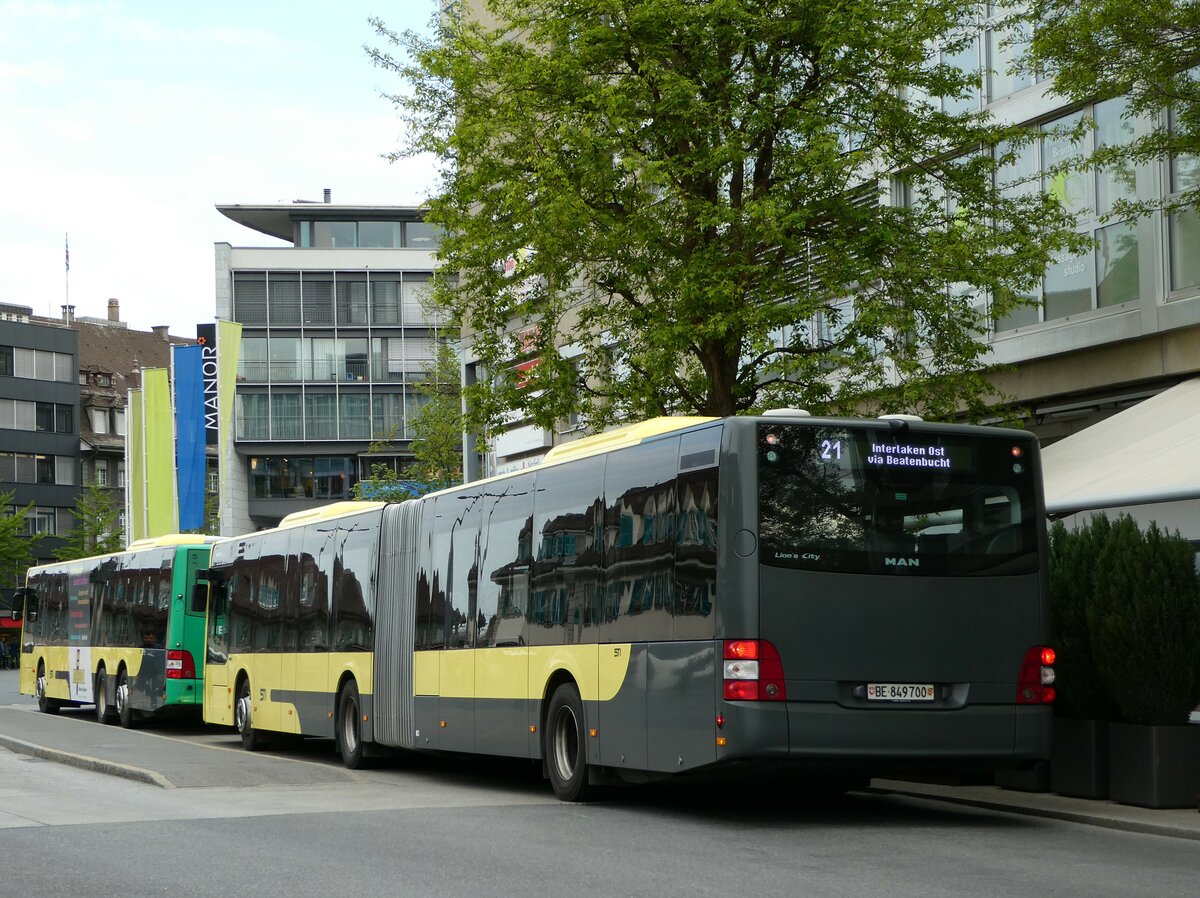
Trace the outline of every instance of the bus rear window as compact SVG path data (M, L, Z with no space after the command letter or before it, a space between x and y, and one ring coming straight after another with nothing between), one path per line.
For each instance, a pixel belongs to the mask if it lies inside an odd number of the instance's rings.
M759 425L758 453L760 562L768 565L801 569L865 573L954 576L1029 573L1037 568L1036 473L1027 455L1030 443L1006 437L909 429L900 436L889 428L835 428L773 423Z

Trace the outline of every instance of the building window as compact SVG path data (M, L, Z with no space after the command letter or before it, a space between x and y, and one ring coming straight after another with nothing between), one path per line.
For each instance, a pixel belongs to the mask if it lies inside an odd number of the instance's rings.
M6 346L0 346L0 375L70 383L78 376L81 384L86 382L85 375L77 373L73 355L68 354Z
M1030 41L1027 32L1022 25L1016 30L993 26L985 32L985 47L987 54L987 81L989 102L994 102L1030 86L1034 82L1028 71L1013 71L1014 65L1028 50ZM1003 9L996 9L992 14L999 14Z
M350 487L356 479L353 475L355 459L348 457L285 457L267 456L250 458L251 492L255 499L311 498L326 499L343 499L350 497Z
M371 430L369 396L365 393L342 393L339 397L339 435L341 439L371 439Z
M115 424L114 429L115 434L123 436L125 435L125 410L118 408L113 411Z
M58 532L57 528L58 520L58 508L36 507L28 512L25 516L25 534L30 535L54 535Z
M119 460L117 464L117 479L118 477L117 486L120 488L124 488L126 484L125 479L125 461Z
M97 435L105 435L109 433L109 410L106 408L92 408L89 410L93 433Z
M270 398L271 412L270 431L272 439L300 439L302 435L301 397L298 392L290 393L273 392Z
M236 394L237 420L237 438L250 440L270 438L269 424L270 420L269 407L269 396L265 393L248 393L240 392Z
M1014 196L1033 191L1040 180L1041 190L1056 197L1066 210L1076 216L1079 228L1097 239L1096 248L1072 255L1060 255L1047 267L1040 289L1026 296L1034 305L1017 308L994 322L995 331L1002 332L1032 324L1064 318L1137 300L1140 294L1140 248L1136 221L1110 219L1119 202L1136 198L1136 170L1128 165L1106 169L1076 168L1070 162L1089 155L1097 146L1129 144L1138 134L1138 123L1128 117L1127 99L1120 96L1045 125L1041 142L1023 148L1016 159L997 172L997 187L1005 194ZM1068 132L1090 114L1096 126L1077 140ZM997 150L998 155L1010 151L1004 145Z
M97 485L104 487L108 486L108 462L104 459L98 459L95 464L95 481Z

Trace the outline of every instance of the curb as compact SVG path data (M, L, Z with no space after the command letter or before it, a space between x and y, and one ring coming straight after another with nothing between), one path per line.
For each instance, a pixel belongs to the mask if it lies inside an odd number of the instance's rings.
M879 794L899 795L919 799L949 803L1018 815L1053 819L1122 831L1190 840L1200 842L1200 829L1189 829L1147 821L1060 808L1045 807L1000 800L993 800L982 797L954 794L949 787L942 789L905 788L901 783L891 782L870 787L869 791Z
M0 746L16 753L27 755L87 770L125 778L169 789L177 788L173 783L160 773L153 771L79 754L49 748L0 734Z

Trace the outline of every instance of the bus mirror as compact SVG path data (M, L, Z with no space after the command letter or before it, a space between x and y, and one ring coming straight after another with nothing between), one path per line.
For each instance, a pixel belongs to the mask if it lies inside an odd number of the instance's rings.
M37 621L36 595L32 589L22 588L14 591L11 606L11 619L20 622L24 616L30 623Z

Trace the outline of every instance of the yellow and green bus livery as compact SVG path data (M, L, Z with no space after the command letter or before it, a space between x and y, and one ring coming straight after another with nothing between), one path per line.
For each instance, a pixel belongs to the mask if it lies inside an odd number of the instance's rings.
M13 616L22 619L20 690L36 697L41 711L55 714L61 707L94 704L98 721L131 727L141 718L167 709L201 705L207 583L201 578L208 565L212 537L183 534L136 541L123 552L33 567L28 571L26 588L17 592Z

